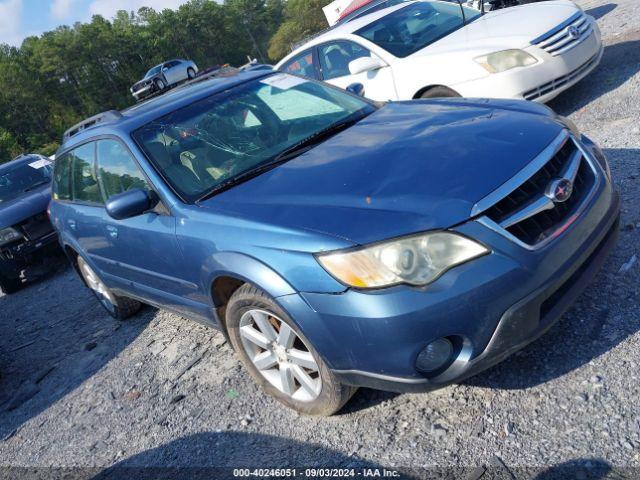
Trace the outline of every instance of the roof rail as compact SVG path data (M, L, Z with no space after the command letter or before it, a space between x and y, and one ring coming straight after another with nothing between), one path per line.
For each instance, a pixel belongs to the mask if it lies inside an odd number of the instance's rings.
M123 116L118 110L112 110L110 111L104 112L91 117L75 125L66 131L63 136L63 143L82 131L97 125L97 124L107 122L119 120Z

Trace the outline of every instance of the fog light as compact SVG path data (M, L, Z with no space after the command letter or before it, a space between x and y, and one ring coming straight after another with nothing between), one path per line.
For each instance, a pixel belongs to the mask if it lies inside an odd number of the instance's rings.
M421 351L416 360L416 368L423 373L431 373L440 369L450 362L453 352L453 345L447 338L441 338L429 344Z

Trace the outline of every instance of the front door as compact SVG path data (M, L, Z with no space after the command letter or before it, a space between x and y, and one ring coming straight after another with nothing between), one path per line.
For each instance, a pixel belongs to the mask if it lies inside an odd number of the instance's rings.
M371 57L376 55L355 42L341 40L324 44L318 47L318 57L323 80L334 85L346 89L350 84L361 83L364 87L364 96L375 101L381 101L398 100L391 67L385 66L376 70L361 73L354 75L350 73L349 66L350 62L362 57Z

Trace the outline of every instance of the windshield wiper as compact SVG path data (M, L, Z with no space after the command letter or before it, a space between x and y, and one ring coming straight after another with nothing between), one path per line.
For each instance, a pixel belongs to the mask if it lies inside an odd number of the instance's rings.
M221 192L239 184L243 183L299 156L321 143L325 140L345 130L366 117L369 113L358 113L350 116L341 121L335 123L324 129L319 131L289 147L267 161L260 164L253 168L218 185L197 200L197 202L202 202L212 197Z
M29 192L41 186L45 185L49 183L49 181L43 181L36 183L25 189L22 191L25 193Z

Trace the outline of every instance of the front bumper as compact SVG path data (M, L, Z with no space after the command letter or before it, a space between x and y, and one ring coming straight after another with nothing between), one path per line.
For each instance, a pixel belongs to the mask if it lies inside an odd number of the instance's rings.
M3 277L12 279L20 277L21 273L25 270L39 262L46 260L47 255L60 247L57 241L57 233L54 231L36 240L24 242L4 248L0 250L0 273Z
M576 47L558 56L553 56L536 46L530 46L524 50L538 59L538 63L527 67L516 68L505 72L495 74L479 79L451 86L464 97L514 98L545 103L551 100L589 75L600 63L604 53L600 32L594 21L594 30L590 37Z
M304 333L335 374L346 384L393 391L428 391L458 381L492 366L545 333L582 292L597 272L616 242L621 201L607 179L600 184L581 217L557 239L545 247L534 251L527 250L477 221L470 221L454 230L493 247L493 253L452 270L426 289L401 286L374 292L349 291L335 295L311 293L281 297L277 300L299 324ZM460 347L453 362L435 377L426 377L415 368L417 356L426 345L442 337L458 339Z

